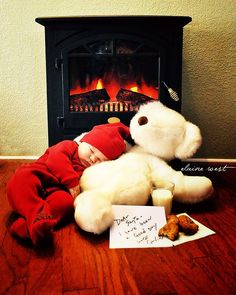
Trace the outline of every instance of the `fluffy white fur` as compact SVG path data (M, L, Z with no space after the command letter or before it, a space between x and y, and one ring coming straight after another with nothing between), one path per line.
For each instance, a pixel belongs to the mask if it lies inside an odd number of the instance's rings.
M156 185L160 182L171 181L175 183L174 199L179 202L188 203L196 203L208 198L212 194L213 190L212 183L208 178L199 176L185 176L182 172L173 170L166 162L176 157L182 159L190 157L194 154L201 144L202 139L199 128L195 125L186 121L182 115L166 107L161 102L152 102L142 106L137 113L132 119L130 125L130 129L131 135L136 144L128 152L124 154L117 160L104 162L90 167L85 170L81 179L81 185L83 192L75 199L75 220L79 227L86 231L99 234L108 229L113 221L112 204L135 205L145 205L149 199L152 186Z

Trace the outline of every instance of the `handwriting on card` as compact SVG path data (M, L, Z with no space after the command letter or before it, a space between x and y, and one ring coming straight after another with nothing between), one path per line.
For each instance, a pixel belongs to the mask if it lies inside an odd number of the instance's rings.
M152 216L145 217L141 215L142 216L134 216L126 215L121 218L115 219L114 218L114 222L117 224L118 228L121 226L119 233L119 235L124 237L126 239L136 239L137 243L142 243L140 242L146 241L147 245L149 243L153 243L153 241L157 240L156 234L155 236L154 240L150 238L150 232L155 231L155 234L156 233L158 228L156 222L153 223ZM123 228L123 222L127 228L126 230L124 226Z
M169 241L164 240L158 236L158 231L166 222L164 207L145 206L125 206L115 205L113 209L115 216L113 225L110 230L110 248L126 248L149 247L166 246L170 246Z

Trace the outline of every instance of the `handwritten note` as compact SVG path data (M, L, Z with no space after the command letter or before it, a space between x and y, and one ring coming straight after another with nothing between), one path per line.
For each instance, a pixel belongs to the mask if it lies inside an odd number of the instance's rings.
M162 238L158 236L158 231L166 222L165 212L164 207L152 206L132 206L114 205L112 206L115 217L113 224L110 229L110 248L133 248L156 247L168 247L172 246L171 241Z
M194 222L198 224L199 228L198 232L192 236L187 236L182 233L180 233L179 239L173 242L167 238L158 236L158 232L161 227L165 225L166 221L165 212L164 207L154 206L137 206L117 205L113 205L112 208L115 216L113 224L110 229L110 248L137 248L160 247L170 247L201 238L202 238L216 233L190 217ZM186 213L180 213L187 215Z

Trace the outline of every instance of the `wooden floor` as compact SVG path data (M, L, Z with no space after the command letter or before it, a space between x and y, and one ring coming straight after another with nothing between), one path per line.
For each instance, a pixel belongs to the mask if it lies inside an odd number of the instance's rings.
M236 294L236 220L235 216L236 188L236 163L227 165L235 168L222 169L223 164L216 165L218 170L227 170L223 171L207 172L211 165L205 164L203 174L207 174L212 179L215 189L214 198L207 202L193 206L180 206L175 204L173 209L176 213L185 212L200 222L216 232L216 234L171 248L127 249L109 249L109 237L108 233L98 236L91 235L80 231L72 221L63 228L55 232L54 245L39 249L35 249L29 245L19 242L8 233L7 226L12 216L12 212L7 202L5 188L7 181L17 167L22 164L22 161L8 160L0 160L0 282L0 294L10 294L15 295L28 294L32 295L43 294L89 295L106 294L110 295L135 294L145 295L150 294L200 294L204 295L211 294ZM196 164L202 167L203 164Z

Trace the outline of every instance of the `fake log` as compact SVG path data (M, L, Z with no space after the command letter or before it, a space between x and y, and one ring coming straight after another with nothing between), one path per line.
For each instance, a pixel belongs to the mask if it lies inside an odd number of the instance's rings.
M99 106L104 103L110 101L110 98L106 90L107 89L98 89L96 90L90 91L70 96L70 111L76 111L76 112L80 111L84 112L93 111L99 111Z
M104 89L99 89L82 93L73 95L71 97L71 104L86 104L99 103L103 103L110 100L110 98L106 90L106 89L102 88Z
M117 99L117 101L123 102L127 102L133 105L134 106L142 104L153 100L152 98L143 94L131 91L126 89L120 88L119 92L118 92L116 97Z
M141 104L146 103L153 100L152 98L143 94L132 91L127 89L122 88L121 87L116 96L118 102L111 102L108 94L105 88L99 89L78 94L70 96L70 111L79 112L101 112L105 111L108 112L112 112L137 111L137 110Z

